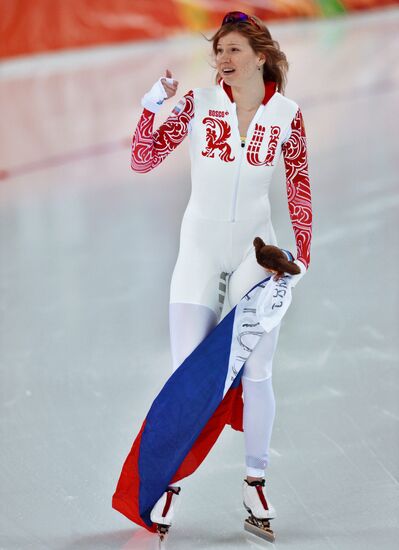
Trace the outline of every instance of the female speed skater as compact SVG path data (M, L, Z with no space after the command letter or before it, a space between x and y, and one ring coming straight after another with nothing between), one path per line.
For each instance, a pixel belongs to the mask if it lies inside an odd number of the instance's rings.
M308 172L305 130L300 107L284 95L288 60L260 18L240 12L230 12L225 16L219 29L211 38L217 73L215 86L191 89L180 99L165 122L154 132L154 119L163 102L176 94L178 83L169 69L142 98L143 111L133 138L131 166L134 171L144 173L156 168L189 134L190 144L192 191L181 224L179 253L171 280L169 314L171 347L174 371L220 321L224 294L230 306L234 306L247 291L267 275L267 270L257 263L253 242L258 235L267 243L278 246L271 219L271 208L268 196L272 175L282 152L284 160L289 213L295 237L297 253L295 261L301 272L292 278L292 288L306 272L309 266L312 225L311 197ZM280 329L280 322L270 333L264 333L245 364L242 379L244 403L243 424L244 430L246 475L242 487L244 505L269 539L274 540L269 521L276 516L265 490L265 471L269 464L269 448L275 413L275 400L272 384L272 364ZM152 509L151 520L158 525L171 526L181 486L171 485ZM276 279L282 275L277 271L269 270Z

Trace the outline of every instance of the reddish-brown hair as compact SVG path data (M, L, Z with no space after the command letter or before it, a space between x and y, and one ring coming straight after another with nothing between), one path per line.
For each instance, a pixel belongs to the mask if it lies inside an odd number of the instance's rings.
M273 39L268 29L261 19L255 16L250 16L257 24L259 28L253 24L245 21L230 23L221 26L213 36L209 39L205 37L208 41L212 41L213 52L216 57L218 43L220 38L231 32L238 32L247 38L252 48L255 53L263 53L266 58L263 68L263 77L264 81L274 81L277 85L277 91L283 94L285 89L288 69L289 65L286 56L280 49L279 43ZM217 72L215 79L216 84L223 77Z

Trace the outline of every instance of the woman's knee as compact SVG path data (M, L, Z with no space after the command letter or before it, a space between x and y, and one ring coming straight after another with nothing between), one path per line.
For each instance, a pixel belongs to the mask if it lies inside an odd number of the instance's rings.
M200 304L182 303L170 303L169 308L169 322L171 347L173 363L173 370L175 370L206 337L216 325L218 320L216 312L211 308Z
M245 364L243 374L243 378L252 381L261 382L270 379L272 376L272 360L257 363L251 362L249 364L249 359Z
M278 337L281 324L280 322L274 329L268 333L264 333L251 353L244 366L243 377L255 381L261 381L266 380L272 376L272 369L274 356L277 345Z

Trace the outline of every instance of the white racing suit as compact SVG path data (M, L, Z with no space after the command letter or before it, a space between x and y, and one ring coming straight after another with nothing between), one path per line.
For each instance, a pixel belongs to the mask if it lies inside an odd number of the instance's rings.
M221 80L218 85L190 90L177 104L168 119L153 133L154 113L144 109L133 138L131 165L136 172L147 172L159 165L174 148L189 134L190 142L192 192L182 220L179 253L171 281L170 303L176 302L206 305L219 315L222 307L219 289L220 276L241 270L228 294L231 307L254 285L265 277L266 270L257 264L252 240L258 235L268 244L278 245L271 219L271 212L268 194L272 176L282 151L285 163L288 206L297 244L297 259L306 269L309 263L312 219L311 198L308 174L305 131L301 111L296 103L277 92L274 82L266 82L264 99L249 126L245 143L241 142L235 105L230 87Z

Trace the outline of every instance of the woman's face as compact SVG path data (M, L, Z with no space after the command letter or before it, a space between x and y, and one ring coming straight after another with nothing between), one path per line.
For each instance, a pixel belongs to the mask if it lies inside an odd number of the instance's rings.
M257 74L261 76L264 74L257 68L265 59L264 54L258 54L254 52L247 38L238 32L232 32L220 38L217 45L216 62L216 66L219 73L225 82L230 85L238 85L247 80L255 78Z

